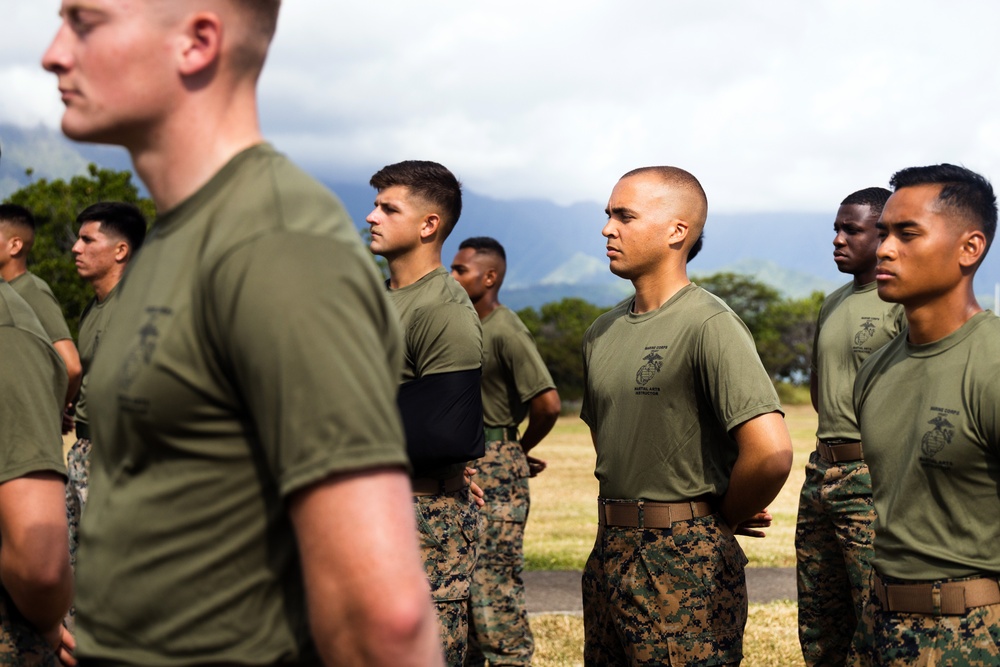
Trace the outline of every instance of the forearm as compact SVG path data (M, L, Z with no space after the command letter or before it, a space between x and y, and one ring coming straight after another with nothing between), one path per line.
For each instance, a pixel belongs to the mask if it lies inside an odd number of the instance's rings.
M529 417L527 427L519 440L522 448L526 453L539 444L551 431L558 419L561 408L561 401L555 389L550 389L535 396L529 404Z
M31 542L18 546L5 544L0 549L0 581L22 616L41 632L49 631L59 623L71 605L73 594L72 574L68 559L67 529L65 522L51 526L40 526Z
M773 500L781 489L790 471L792 459L791 442L783 420L779 413L770 413L753 419L737 427L733 433L740 447L740 452L731 472L728 489L721 502L720 510L723 517L731 527L735 528L761 511Z

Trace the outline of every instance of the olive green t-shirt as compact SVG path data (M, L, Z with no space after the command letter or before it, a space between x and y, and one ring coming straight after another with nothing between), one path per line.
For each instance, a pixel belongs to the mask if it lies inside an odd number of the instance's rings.
M50 471L65 475L66 471L62 455L61 420L63 403L68 381L65 366L49 340L33 310L7 283L0 279L0 418L3 445L0 449L0 484L34 472Z
M51 343L66 339L71 339L71 334L62 312L61 308L50 287L46 282L29 271L17 277L9 283L22 298L29 304L36 314Z
M870 354L890 341L906 326L905 313L901 305L884 302L879 298L875 282L856 288L852 282L841 287L826 297L820 310L814 342L811 368L817 377L819 416L817 437L821 439L837 439L860 440L853 404L854 379L861 364Z
M555 388L552 378L527 328L516 314L501 304L482 320L483 338L483 370L481 384L485 426L498 427L516 427L528 413L528 403L533 397L546 390Z
M584 337L585 391L581 415L594 434L597 453L596 475L600 483L600 496L612 499L642 499L669 502L689 500L705 494L723 496L739 449L729 430L757 416L781 410L776 391L761 363L748 329L724 302L692 283L683 288L656 311L633 315L631 297L597 319Z
M429 375L481 368L483 356L483 340L480 320L466 292L444 267L438 267L414 283L402 288L388 290L389 297L398 314L403 333L404 345L403 383ZM460 473L465 465L457 464L449 466L416 469L414 475L444 479Z
M88 384L89 415L97 446L93 451L88 510L83 516L77 574L78 657L135 665L239 664L244 665L319 664L309 635L298 552L286 505L289 495L338 473L390 466L406 469L404 438L395 398L402 357L399 329L374 265L343 207L328 191L265 144L240 152L194 195L158 219L120 286L113 321L97 349Z
M75 407L75 422L86 425L90 423L87 412L87 395L88 375L98 346L111 321L115 297L117 293L117 283L101 302L94 298L85 310L80 322L78 340L78 348L83 371L82 380Z
M871 476L876 514L873 562L879 572L892 577L921 580L963 577L978 574L1000 575L1000 351L1000 319L987 310L974 316L958 330L937 342L912 346L902 334L870 357L859 370L855 386L854 399Z

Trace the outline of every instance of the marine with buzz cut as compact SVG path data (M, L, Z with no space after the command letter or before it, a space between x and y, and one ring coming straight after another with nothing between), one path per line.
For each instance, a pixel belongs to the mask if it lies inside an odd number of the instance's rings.
M606 210L607 222L603 229L611 272L632 282L635 293L598 318L585 334L583 346L585 389L581 417L590 427L597 455L595 474L600 485L598 534L583 575L585 665L739 664L743 656L742 643L748 608L744 569L747 560L733 534L761 536L772 518L765 508L783 486L792 462L791 444L775 389L758 356L749 330L725 303L687 279L687 263L700 244L707 215L707 197L697 178L683 169L665 166L636 169L625 174L613 189Z
M87 413L94 441L88 504L82 518L77 567L77 653L82 665L166 667L222 665L443 665L435 619L418 549L402 423L395 400L403 353L400 329L374 266L343 206L330 192L264 141L259 126L256 86L278 22L279 0L62 0L60 27L42 62L56 77L65 108L61 128L71 139L123 145L156 206L158 217L117 291L113 321L104 334L87 377Z
M465 665L531 665L534 644L527 616L522 572L524 566L523 537L530 506L528 478L544 470L546 463L527 454L553 429L562 405L551 376L529 332L516 314L498 301L507 268L505 248L492 237L474 237L462 241L451 265L452 275L467 292L482 323L484 355L481 385L486 439L486 454L472 465L478 471L476 479L484 491L484 528L480 537L478 559L471 586L469 644ZM523 434L518 435L518 426L527 416L528 422Z
M370 251L386 259L390 275L386 285L403 331L404 353L398 402L403 418L408 454L413 467L411 483L423 562L437 614L446 663L453 666L463 665L467 651L470 586L476 565L480 523L479 502L471 490L465 466L484 454L483 408L480 387L483 352L482 326L469 297L441 263L441 247L459 220L462 206L461 184L451 171L434 161L408 160L383 167L371 177L370 184L377 192L372 212L366 217L371 233Z
M878 238L876 223L891 192L885 188L871 187L852 193L842 201L834 220L833 257L838 269L854 278L826 297L819 313L813 347L810 389L813 406L819 414L816 447L809 457L801 490L795 536L799 639L805 663L809 666L843 665L868 594L874 513L871 497L871 482L853 406L853 381L862 362L905 328L905 315L901 306L883 301L876 291L875 273Z
M82 367L77 349L59 303L49 285L44 280L28 270L27 261L35 239L35 219L29 210L16 204L0 204L0 276L31 306L67 369L68 382L64 408L70 411L82 378Z
M91 285L95 295L81 314L78 339L83 373L80 389L76 399L73 417L77 439L67 453L67 516L69 523L71 564L75 567L78 538L79 521L88 499L90 459L92 445L86 395L88 375L100 342L111 323L117 289L127 266L141 247L146 234L147 223L142 213L134 204L108 201L94 204L81 211L76 218L78 237L71 249L79 277Z
M908 329L864 361L854 384L854 403L872 483L875 512L871 591L852 646L851 665L941 665L990 666L1000 664L1000 391L1000 318L978 305L973 281L995 237L998 210L993 187L985 177L961 166L942 164L899 170L889 180L893 191L877 224L879 239L875 277L880 298L904 307Z

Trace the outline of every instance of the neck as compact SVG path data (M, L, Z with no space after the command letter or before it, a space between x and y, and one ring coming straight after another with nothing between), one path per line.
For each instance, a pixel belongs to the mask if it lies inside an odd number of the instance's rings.
M475 309L481 321L484 319L501 305L498 299L498 295L493 292L489 292L481 298L473 303Z
M5 282L10 282L27 272L25 265L19 262L12 261L0 268L0 277L2 277Z
M640 314L657 310L686 285L691 284L686 272L686 265L668 267L664 270L642 275L632 280L636 292L633 310L636 314Z
M401 255L391 258L386 257L390 273L390 289L399 289L413 284L434 270L443 266L440 257L440 248L434 248L430 246L421 246L416 249Z
M871 269L865 272L854 274L854 287L860 287L869 284L875 281L876 275L875 267L872 267Z
M118 283L125 268L117 266L104 276L91 281L91 285L94 290L98 302L103 302Z
M927 344L941 339L956 331L970 319L982 310L975 297L971 279L960 288L917 304L904 304L908 326L908 341L913 344Z
M263 141L259 126L255 99L252 91L227 91L233 94L215 103L207 91L192 93L182 101L180 107L157 127L143 134L142 139L128 146L137 173L148 189L159 213L168 211L195 193L232 159L238 153Z

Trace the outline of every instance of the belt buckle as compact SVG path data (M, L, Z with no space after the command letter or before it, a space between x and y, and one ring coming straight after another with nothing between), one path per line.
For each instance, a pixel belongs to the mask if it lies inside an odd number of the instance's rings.
M644 502L641 498L637 502L637 528L642 529L644 528Z

